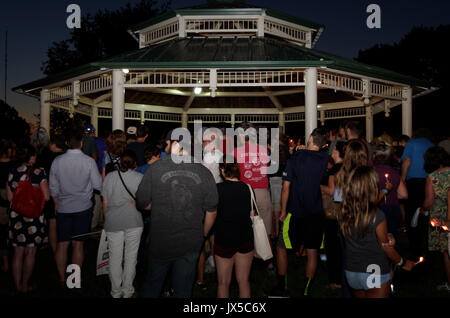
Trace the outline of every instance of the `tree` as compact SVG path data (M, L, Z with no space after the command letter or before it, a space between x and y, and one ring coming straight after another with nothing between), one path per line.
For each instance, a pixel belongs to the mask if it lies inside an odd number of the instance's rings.
M425 127L430 128L438 139L444 137L448 137L448 117L445 116L445 108L448 107L448 98L447 93L450 87L450 60L448 57L447 51L442 48L444 44L450 36L450 25L441 25L435 28L433 27L415 27L397 43L391 44L378 44L366 50L360 50L356 60L358 61L392 70L406 75L410 75L428 82L430 86L440 87L439 91L414 99L413 104L413 128ZM387 128L391 128L385 119L384 124ZM400 113L399 110L395 109L398 117ZM383 126L383 122L374 126Z
M0 100L0 135L2 139L9 139L13 141L17 144L23 143L28 141L30 136L30 127L28 123L21 117L19 115L16 109L7 104L2 100Z
M94 15L88 14L81 19L81 28L72 30L70 39L52 43L47 52L47 60L43 63L42 70L44 74L49 75L61 72L70 68L82 65L91 62L96 61L128 51L138 49L137 43L127 31L130 26L141 22L147 20L164 12L170 7L170 0L161 5L158 9L156 5L158 1L154 0L142 0L133 6L129 3L117 10L99 10Z

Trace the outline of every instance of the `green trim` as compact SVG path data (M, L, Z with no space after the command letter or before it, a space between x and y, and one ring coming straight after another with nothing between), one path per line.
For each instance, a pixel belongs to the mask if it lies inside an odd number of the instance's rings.
M175 11L181 15L199 16L210 15L212 16L217 15L261 15L264 11L263 9L253 8L237 8L235 9L183 9L177 10Z
M229 68L252 67L261 67L265 68L274 67L313 67L328 66L332 63L328 61L196 61L194 62L104 62L92 63L92 65L109 68L126 68L130 69L151 68L189 68L193 69L214 68Z
M12 88L12 91L16 91L20 90L25 91L49 85L50 84L66 80L75 77L92 72L99 70L99 67L93 66L91 62L90 64L81 65L81 66L73 68L63 72L53 75L31 82Z
M293 249L292 244L290 240L289 233L290 220L292 216L292 214L288 212L287 216L283 222L282 232L284 244L286 249Z

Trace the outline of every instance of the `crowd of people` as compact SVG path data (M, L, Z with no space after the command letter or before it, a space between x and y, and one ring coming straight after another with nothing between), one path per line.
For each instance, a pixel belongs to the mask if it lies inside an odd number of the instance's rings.
M0 242L1 270L12 274L16 294L27 293L37 288L32 279L37 250L43 246L51 246L58 273L60 288L66 288L67 264L77 264L83 269L85 242L92 234L104 229L109 247L109 274L112 298L161 297L166 277L171 270L172 297L189 298L195 285L204 287L205 266L211 258L217 274L217 298L228 298L234 270L241 298L251 298L250 274L255 253L255 244L252 226L252 196L264 224L274 257L264 262L268 275L277 275L276 284L264 293L270 297L288 297L288 252L306 255L305 284L300 286L302 295L311 296L320 258L320 250L324 248L330 289L341 289L343 297L389 297L392 278L397 271L411 271L432 253L442 253L445 281L438 289L450 291L450 270L448 228L450 224L449 202L450 169L449 138L434 146L426 130L419 129L411 139L404 135L394 139L385 133L370 143L363 139L358 122L348 121L337 130L317 128L304 141L281 134L277 144L254 144L258 133L250 123L240 125L244 130L255 132L236 137L236 149L227 148L228 139L218 140L212 129L205 130L201 142L203 150L202 162L178 162L177 157L189 158L194 152L184 148L183 137L169 131L159 143L148 143L150 131L145 125L110 132L104 139L97 137L93 125L73 126L68 133L49 136L44 127L35 131L27 145L17 145L7 140L0 141ZM16 202L31 195L25 191L27 182L39 190L38 216L25 215L21 207L33 201ZM406 231L410 252L402 256L397 252L399 237ZM135 290L136 268L147 271L142 290ZM267 175L267 167L275 161L279 169Z

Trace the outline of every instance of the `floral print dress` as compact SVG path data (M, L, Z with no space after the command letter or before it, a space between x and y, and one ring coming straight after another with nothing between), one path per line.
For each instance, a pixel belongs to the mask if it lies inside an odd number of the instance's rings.
M440 222L444 223L447 218L448 200L448 190L450 186L450 170L439 171L441 172L436 171L430 174L429 175L435 195L434 199L434 203L430 211L430 219L437 218ZM448 250L448 233L436 228L430 226L429 227L429 251L440 251L442 252Z
M27 218L11 209L9 215L10 219L9 224L9 240L13 246L32 247L37 247L48 242L45 219L43 213L40 217L34 218ZM8 184L13 193L21 180L25 180L27 173L31 167L23 165L15 169L13 169L9 175ZM35 170L30 173L30 180L33 186L39 187L40 183L44 180L48 180L47 179L44 169L32 168Z

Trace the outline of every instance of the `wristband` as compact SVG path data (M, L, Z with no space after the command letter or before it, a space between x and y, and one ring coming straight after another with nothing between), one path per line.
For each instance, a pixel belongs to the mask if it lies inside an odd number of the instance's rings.
M385 193L387 195L388 194L388 190L386 189L382 189L381 192Z
M404 260L401 256L401 259L399 263L395 265L398 267L402 267L404 264Z

